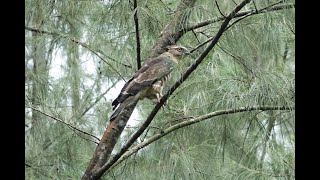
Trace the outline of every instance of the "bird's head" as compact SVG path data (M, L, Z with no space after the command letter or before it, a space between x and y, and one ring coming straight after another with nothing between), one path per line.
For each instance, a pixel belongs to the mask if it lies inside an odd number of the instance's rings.
M176 59L180 59L184 56L190 54L190 53L187 48L184 47L180 45L172 45L167 47L167 52L168 52L173 55Z

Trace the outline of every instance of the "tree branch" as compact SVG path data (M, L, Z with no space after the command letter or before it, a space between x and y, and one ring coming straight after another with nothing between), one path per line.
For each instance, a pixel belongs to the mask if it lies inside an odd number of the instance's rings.
M207 41L206 41L198 45L194 48L191 50L190 49L190 53L192 53L196 50L203 46L204 45L208 43L214 39L214 37L209 38Z
M141 60L140 53L141 55L140 44L139 30L139 26L137 12L137 0L134 0L134 19L135 27L136 41L136 45L137 61L137 69L140 69L141 67Z
M130 67L132 66L118 62L114 59L108 56L107 56L100 51L97 51L93 50L93 48L86 44L74 38L71 38L67 35L54 32L49 32L44 30L40 30L38 29L25 26L25 29L31 31L40 33L44 34L48 34L50 35L64 37L62 38L68 39L77 44L78 44L83 47L87 49L93 53L97 56L104 62L112 68L121 78L125 81L125 80L121 74L109 63L102 57L98 54L98 52L102 54L106 57L113 61L122 65L126 67L132 68Z
M101 140L97 137L91 134L81 130L75 127L70 124L69 124L62 120L48 114L36 108L29 106L28 107L46 116L50 117L50 118L59 122L65 125L73 130L75 130L87 135L88 135L98 140L99 141ZM97 144L98 143L89 139L91 141ZM80 137L82 138L81 135Z
M200 56L198 57L193 65L187 69L180 79L173 85L170 89L160 100L151 112L144 123L142 125L131 137L124 145L120 150L119 152L115 154L112 158L110 158L108 162L96 171L96 175L104 172L112 166L121 156L121 155L125 153L129 148L144 131L149 125L164 103L173 92L180 86L197 67L203 60L208 54L218 41L222 35L225 29L230 21L241 8L251 1L252 0L243 0L239 5L234 8L232 12L228 14L228 15L225 19L216 35L212 41Z
M113 168L129 157L133 154L134 154L141 149L145 147L159 139L171 133L172 132L184 127L203 121L213 117L228 114L232 114L241 112L256 111L280 110L294 110L294 108L292 107L287 107L267 106L256 106L252 107L241 107L236 109L220 110L216 111L188 120L182 122L169 127L160 133L154 135L143 142L134 146L124 153L111 167L107 172L112 168Z
M222 11L220 9L220 8L217 1L215 0L215 3L220 14L225 18L227 17L222 13Z
M267 7L257 11L256 10L252 10L240 12L236 13L234 17L235 18L243 17L244 16L251 13L254 15L256 14L260 14L268 12L280 10L287 9L295 8L295 4L282 4L284 5L279 5L277 6L271 5ZM187 32L207 25L221 21L222 21L226 18L224 17L218 17L216 18L207 20L185 28L180 30L180 31L185 32Z
M184 31L180 31L180 29L184 29L185 26L186 28L186 20L190 14L190 11L187 10L195 5L195 0L181 0L181 1L177 7L174 15L171 21L166 25L161 34L155 45L153 47L151 52L149 56L149 58L156 57L162 53L166 51L165 48L167 45L175 44L182 36L185 32Z

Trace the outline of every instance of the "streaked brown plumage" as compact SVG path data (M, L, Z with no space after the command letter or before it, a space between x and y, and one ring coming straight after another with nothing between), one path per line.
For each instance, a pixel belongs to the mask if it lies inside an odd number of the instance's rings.
M121 103L126 99L131 96L138 96L138 99L142 99L147 98L158 102L162 96L162 91L164 83L168 80L170 76L170 72L172 71L174 67L184 55L188 54L189 52L185 47L177 45L172 45L168 47L168 50L157 57L149 60L145 62L142 66L132 77L124 86L121 91L117 98L112 102L113 110ZM115 113L109 118L112 120Z

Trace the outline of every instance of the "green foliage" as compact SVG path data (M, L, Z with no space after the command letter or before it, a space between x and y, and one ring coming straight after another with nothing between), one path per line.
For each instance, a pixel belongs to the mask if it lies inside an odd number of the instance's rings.
M78 129L101 138L111 111L111 102L114 98L112 87L116 86L119 90L118 83L128 79L136 70L136 43L133 16L133 2L120 0L100 1L49 1L27 0L25 11L25 26L53 33L36 33L26 30L25 61L26 77L25 88L26 92L25 145L26 160L25 173L26 179L79 179L83 174L96 146L96 139L55 120L47 115L60 119ZM295 87L295 33L295 13L293 8L249 16L235 24L225 32L213 50L184 83L170 96L167 106L157 114L148 131L143 134L136 144L169 127L191 117L195 117L219 110L242 107L261 106L265 105L294 107ZM295 165L295 124L294 111L276 111L270 112L252 111L218 116L177 130L142 149L114 168L103 179L294 179ZM138 10L142 61L145 59L160 35L162 30L174 16L174 12L180 1L163 1L138 0ZM184 25L192 25L221 15L214 1L196 1L194 8L185 10L191 14ZM220 21L186 33L178 42L190 48L195 47L215 35L221 25ZM114 151L118 149L147 117L154 106L152 102L145 100L138 103L137 111L140 115L130 122L136 122L127 127ZM164 88L164 93L178 80L183 72L194 62L195 58L186 57L172 74L172 78ZM219 8L224 15L228 14L240 0L234 1L217 0ZM254 1L242 10L262 9L278 1ZM205 45L192 53L197 57L204 51ZM41 64L35 71L35 62ZM284 3L294 3L294 1L284 1ZM103 57L104 61L96 55ZM75 104L77 97L79 102Z

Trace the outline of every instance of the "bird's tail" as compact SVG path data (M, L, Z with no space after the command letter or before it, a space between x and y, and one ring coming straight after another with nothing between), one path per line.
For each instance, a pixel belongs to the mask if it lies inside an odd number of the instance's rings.
M123 101L129 97L130 97L130 94L126 94L120 93L116 99L112 102L113 110L115 110L118 105L119 104L123 102Z
M112 122L117 117L122 113L124 117L130 118L131 115L135 107L138 102L139 99L135 96L130 96L127 98L118 106L110 117L110 122ZM121 113L123 112L121 111L125 111L126 112Z

